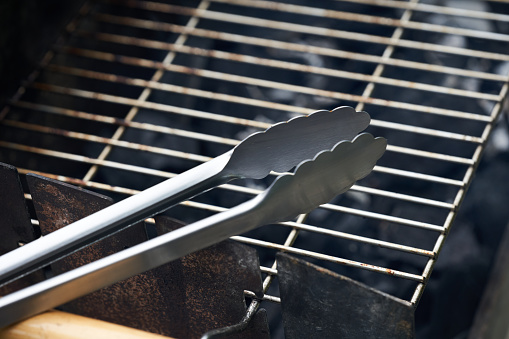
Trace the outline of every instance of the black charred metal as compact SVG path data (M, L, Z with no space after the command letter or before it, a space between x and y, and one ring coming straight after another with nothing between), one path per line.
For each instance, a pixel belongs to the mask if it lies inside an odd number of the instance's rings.
M2 241L0 244L0 255L8 252L18 247L20 243L27 243L35 239L35 231L31 224L30 217L25 202L24 194L20 180L16 168L7 164L0 163L0 195L0 225L2 229Z
M25 201L23 189L16 168L8 164L0 163L0 231L1 235L0 240L0 255L15 249L21 245L32 241L36 238L37 234L31 223L30 216ZM43 280L42 272L37 272L17 280L10 284L0 287L0 295L4 295Z
M27 174L27 180L43 236L112 204L112 200L105 196L64 183L37 175ZM133 326L140 320L139 308L151 303L145 297L137 301L139 296L145 296L147 292L145 286L152 282L145 277L134 277L73 301L62 306L61 309L65 311L125 325ZM51 268L54 275L60 274L142 242L147 239L144 224L137 224L78 251L52 264Z
M165 281L164 293L170 298L169 304L173 306L168 309L168 322L171 328L170 336L189 338L201 338L204 333L208 331L236 324L241 321L246 313L244 290L249 290L261 297L263 293L257 253L253 248L228 240L189 255L159 268L153 271L160 281ZM269 331L265 311L260 312L244 331L226 336L228 338L269 338ZM171 218L159 215L156 219L156 227L159 235L174 230L180 226Z
M283 253L277 255L278 273L285 333L286 339L319 337L330 338L414 338L414 308L410 303L381 292L356 281Z
M250 290L260 297L263 296L258 257L255 249L230 241L226 241L158 268L130 278L63 305L61 310L165 335L189 338L199 338L207 331L234 325L243 319L246 313L244 290ZM110 205L112 200L104 196L64 183L37 175L29 174L27 178L35 209L43 235L57 230L73 222ZM114 234L51 264L53 274L59 274L147 240L144 224L137 224ZM267 316L264 310L259 310L243 331L233 334L229 334L226 338L269 338ZM159 215L156 219L156 230L159 235L184 226L183 222Z

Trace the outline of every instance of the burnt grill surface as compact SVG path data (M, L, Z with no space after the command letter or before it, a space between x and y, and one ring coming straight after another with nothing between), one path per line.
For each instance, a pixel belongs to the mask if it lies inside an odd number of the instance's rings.
M258 249L266 286L266 305L273 320L273 337L282 336L278 313L279 295L274 261L276 251L289 252L412 303L417 306L417 333L419 337L448 337L466 333L495 250L508 217L503 201L508 192L505 176L509 141L506 125L499 123L506 96L509 66L509 15L509 4L503 2L340 1L305 2L233 1L161 1L87 2L37 68L0 113L0 161L17 166L21 173L35 172L106 194L119 200L184 171L230 149L245 136L296 115L347 105L369 112L373 120L367 132L387 138L390 146L373 173L329 204L291 222L267 226L234 239ZM165 212L171 217L191 222L239 204L269 185L275 176L266 179L237 181L206 193ZM450 238L443 247L442 260L435 261L451 229ZM486 158L472 182L483 152ZM473 191L464 202L465 193L472 183ZM429 287L424 288L434 268ZM459 319L444 319L452 314Z

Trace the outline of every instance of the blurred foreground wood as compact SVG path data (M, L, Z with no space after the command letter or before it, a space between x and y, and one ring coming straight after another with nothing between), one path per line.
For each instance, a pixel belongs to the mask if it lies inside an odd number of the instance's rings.
M168 339L169 337L159 335L99 320L89 318L64 312L52 310L38 315L26 320L10 326L4 329L0 329L0 338L5 339L23 339L28 338L35 339L39 338L66 339L134 339Z

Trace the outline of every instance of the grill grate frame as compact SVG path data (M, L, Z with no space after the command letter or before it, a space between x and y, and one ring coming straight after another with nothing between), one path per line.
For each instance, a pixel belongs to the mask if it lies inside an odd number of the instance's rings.
M351 268L351 275L364 277L364 271L375 272L392 279L403 279L405 295L396 295L417 305L478 165L488 139L501 114L508 89L508 75L495 73L497 67L509 62L509 56L499 50L485 50L428 42L428 35L452 43L459 37L470 44L509 41L509 35L424 22L432 13L449 20L465 19L508 24L509 15L424 4L414 1L340 0L316 3L330 9L264 1L214 0L167 4L145 1L85 3L78 18L67 25L67 40L57 43L0 114L0 158L18 167L21 173L33 172L117 196L128 196L228 150L244 136L295 114L307 114L318 109L347 105L369 112L373 118L369 132L382 136L390 135L388 151L371 176L352 187L348 195L294 221L274 225L274 239L256 232L232 238L259 248L282 251ZM177 216L190 215L191 220L222 211L258 193L273 177L262 183L242 182L223 186L169 211ZM397 252L396 259L409 262L406 270L390 268L380 258L356 256L358 246L379 247L380 254ZM314 248L307 238L322 237L353 248L348 258ZM371 223L366 234L356 233L355 227L315 225L307 220L319 220L324 213L341 215L342 223ZM274 288L269 291L277 272L270 260L264 260L266 301L280 302ZM393 235L403 229L402 233L423 233L421 244ZM388 16L379 17L362 14L366 8L376 8ZM315 87L291 83L306 77ZM132 174L129 187L116 177ZM398 192L386 187L384 181L397 182ZM218 204L210 202L227 195L235 198ZM362 205L363 200L389 201L375 205ZM37 160L22 161L18 154L29 154ZM421 81L431 72L435 83ZM162 161L176 162L169 171ZM176 143L177 147L160 147L165 143ZM509 2L497 1L497 5L509 7ZM151 132L145 139L137 131ZM416 208L427 212L412 216ZM435 58L425 63L422 55ZM346 67L338 70L336 60ZM147 154L157 160L147 162ZM356 71L361 63L365 72ZM281 20L266 19L281 15ZM386 233L372 229L389 229ZM497 44L478 44L491 47Z

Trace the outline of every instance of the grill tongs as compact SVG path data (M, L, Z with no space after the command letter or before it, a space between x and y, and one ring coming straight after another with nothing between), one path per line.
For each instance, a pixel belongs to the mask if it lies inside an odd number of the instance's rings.
M285 172L290 170L302 161L315 157L320 151L329 150L340 140L350 140L369 125L370 117L366 112L356 112L352 107L339 107L332 111L323 110L276 124L264 131L249 136L230 151L209 161L89 216L23 246L0 257L0 286L47 265L89 244L128 226L137 223L163 211L180 202L236 178L249 178L260 179L266 176L272 171Z
M134 275L151 269L226 239L234 235L243 233L262 225L290 219L300 214L309 212L320 205L329 201L335 196L346 191L358 180L369 174L386 149L387 144L385 139L362 133L352 140L341 141L329 148L326 142L319 142L323 147L297 166L294 174L280 175L268 189L251 200L233 208L107 257L8 295L0 299L0 328L64 303ZM247 139L231 153L227 153L228 158L234 159L237 150L242 151L237 157L246 157L244 153L252 147L256 161L261 161L266 157L288 167L290 162L280 161L283 157L296 158L283 152L278 154L278 158L273 158L275 142L281 142L291 135L282 125L276 125L265 132L265 138L261 133ZM314 148L305 145L326 136L331 136L327 130L332 127L327 123L312 122L315 118L329 120L335 115L350 114L345 122L350 122L360 116L369 123L369 116L365 113L358 113L349 108L343 107L331 112L321 111L307 117L309 123L302 129L295 127L298 132L291 141L292 147L287 147L287 151L291 151L294 147ZM254 177L263 177L270 171L267 166L265 175L248 167ZM302 122L302 117L289 121L287 125ZM319 129L307 128L317 124L321 125ZM352 133L346 130L343 137ZM258 135L261 142L255 142ZM239 166L247 164L238 161ZM361 123L356 123L356 131ZM279 170L280 165L274 167Z

